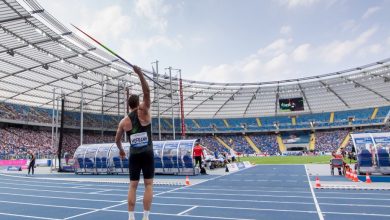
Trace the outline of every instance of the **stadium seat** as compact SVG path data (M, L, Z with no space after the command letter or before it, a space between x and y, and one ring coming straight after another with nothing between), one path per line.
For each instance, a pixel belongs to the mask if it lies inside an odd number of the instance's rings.
M81 169L85 168L84 158L77 158L77 160L79 164L80 169Z
M90 169L94 168L94 161L89 158L85 158L85 167L86 169Z
M363 149L359 155L358 153L358 163L359 167L371 167L373 165L372 162L372 155L368 150L364 149L364 151Z
M378 152L378 165L381 167L390 167L390 162L389 153L384 149L379 149Z
M172 158L167 156L163 156L164 169L165 168L173 168Z
M102 167L102 163L101 158L97 158L99 157L95 158L95 162L96 160L95 165L95 166L97 169L101 169Z
M184 164L185 164L185 168L193 168L193 162L191 157L187 155L186 154L183 158Z
M102 164L101 168L107 168L108 167L107 164L107 159L108 158L105 157L101 158L101 162Z
M163 168L162 164L161 157L155 156L154 158L155 168Z
M114 167L114 168L118 169L122 168L122 165L119 157L113 157Z

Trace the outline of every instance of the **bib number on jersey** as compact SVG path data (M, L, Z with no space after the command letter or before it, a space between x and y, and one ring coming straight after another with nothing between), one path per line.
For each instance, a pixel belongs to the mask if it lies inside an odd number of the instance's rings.
M134 147L138 148L147 146L149 141L148 138L147 132L141 132L143 133L138 133L130 135L130 139L131 147Z

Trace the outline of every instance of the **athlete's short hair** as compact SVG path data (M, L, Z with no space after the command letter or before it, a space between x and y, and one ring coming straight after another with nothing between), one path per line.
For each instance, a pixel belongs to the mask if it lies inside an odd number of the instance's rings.
M137 108L139 105L139 96L134 94L132 94L128 99L128 104L131 109Z

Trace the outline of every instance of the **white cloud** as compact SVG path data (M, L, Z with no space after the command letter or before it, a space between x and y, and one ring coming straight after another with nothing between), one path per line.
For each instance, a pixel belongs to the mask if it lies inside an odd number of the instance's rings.
M359 35L356 39L352 40L340 41L334 41L320 48L320 53L325 61L329 63L336 63L341 61L346 56L351 54L365 44L374 33L376 32L377 28L372 28L368 30Z
M138 0L136 1L135 10L136 14L144 19L148 21L151 27L156 28L161 31L165 31L167 27L168 23L168 21L165 16L170 12L171 8L170 6L165 4L162 0Z
M357 54L360 58L365 58L373 56L371 55L376 55L382 52L383 52L382 46L379 44L372 44L365 47L363 47L359 50Z
M175 38L170 38L166 36L162 35L157 35L149 38L134 40L136 39L127 39L123 40L123 43L121 49L121 53L130 58L135 58L141 56L146 56L152 49L165 48L163 49L174 50L179 50L182 48L182 44L180 40L180 36L179 36Z
M388 37L387 39L387 43L390 47L390 37Z
M279 0L279 3L284 6L287 6L289 8L306 7L310 6L320 1L318 0Z
M100 11L96 11L94 14L93 19L83 20L81 26L86 28L87 32L91 33L99 39L103 41L109 41L116 40L120 37L127 32L132 29L132 22L130 17L123 14L121 7L117 5L113 5L105 8ZM91 12L84 11L85 15Z
M283 34L287 35L291 33L292 30L291 26L282 26L280 30L280 33Z
M355 20L351 19L346 21L342 23L341 22L341 27L343 30L344 31L357 31L359 29L359 25Z
M368 8L366 12L363 14L362 19L366 19L370 17L370 16L374 14L382 8L378 6L375 6L373 7Z
M276 40L264 48L262 48L258 50L258 54L263 55L272 55L274 56L281 53L282 51L286 50L288 43L289 43L293 40L291 39L287 39L281 38Z
M294 61L301 62L306 61L308 59L310 47L310 44L303 44L299 46L292 52L292 56L294 60Z
M377 55L384 51L379 43L372 44L370 41L371 37L376 33L377 28L373 27L351 39L342 41L335 41L322 45L314 45L309 43L305 43L294 45L296 43L290 38L282 38L276 39L269 44L259 48L257 52L228 64L224 63L219 65L213 66L208 65L201 68L200 72L190 77L195 80L217 82L251 82L268 81L298 78L311 75L314 71L318 71L318 74L324 70L318 70L315 66L334 66L351 58L365 58L371 55ZM390 44L390 36L389 38L389 46Z

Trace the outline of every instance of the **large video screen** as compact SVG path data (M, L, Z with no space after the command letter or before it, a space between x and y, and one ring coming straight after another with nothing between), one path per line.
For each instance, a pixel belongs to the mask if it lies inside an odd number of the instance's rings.
M279 99L279 103L280 109L282 111L303 111L304 109L304 107L303 98L301 97L297 98L281 99Z

